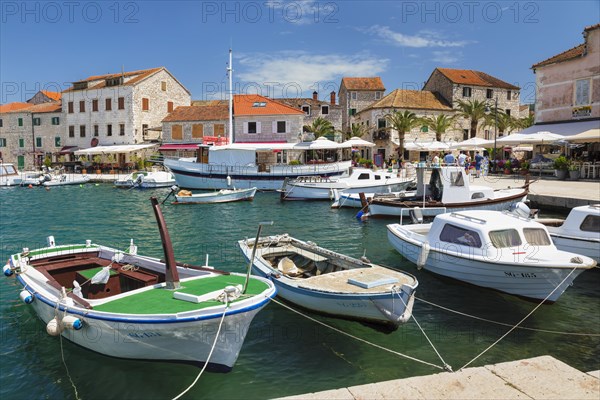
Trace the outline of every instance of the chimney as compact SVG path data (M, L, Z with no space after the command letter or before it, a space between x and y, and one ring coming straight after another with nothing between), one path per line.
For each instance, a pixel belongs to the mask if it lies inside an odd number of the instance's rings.
M319 92L315 91L313 93L313 100L317 101L318 99L318 93Z
M334 91L333 90L330 94L330 101L331 105L335 105L336 103L336 92Z

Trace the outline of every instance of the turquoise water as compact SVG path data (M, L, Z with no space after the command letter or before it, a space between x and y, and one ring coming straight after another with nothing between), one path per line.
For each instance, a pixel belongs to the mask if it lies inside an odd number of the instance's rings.
M294 236L352 256L362 256L364 248L372 261L411 272L419 279L418 297L462 312L513 325L534 308L537 304L491 291L444 280L416 268L401 257L388 243L384 220L360 222L354 218L355 210L331 210L326 202L280 202L277 193L258 193L254 201L214 205L164 205L163 209L178 261L203 264L207 252L212 266L241 273L246 268L236 243L239 239L255 236L258 221L273 220L275 224L262 230L264 234L289 233ZM272 302L255 318L233 371L227 374L206 372L186 398L258 399L304 393L398 378L437 373L437 369L402 358L341 335ZM5 260L23 247L34 248L44 246L47 235L53 235L58 244L80 243L86 240L125 249L133 237L141 254L162 257L160 239L149 200L151 194L163 200L169 190L118 190L109 185L87 185L44 189L0 188L0 259ZM19 287L13 279L3 279L0 285L1 333L0 398L74 398L74 393L61 360L60 340L46 334L44 325L27 306L18 300ZM188 386L200 371L197 367L168 363L131 361L106 357L63 341L65 360L81 398L172 398ZM456 370L472 359L506 332L508 328L454 314L417 301L413 313L446 362ZM475 366L549 354L583 371L600 369L600 337L568 335L535 331L517 330L470 365ZM600 334L600 270L581 274L555 305L543 305L523 325L534 329ZM440 361L413 320L392 333L378 331L369 325L310 314L320 321L387 348L439 365Z

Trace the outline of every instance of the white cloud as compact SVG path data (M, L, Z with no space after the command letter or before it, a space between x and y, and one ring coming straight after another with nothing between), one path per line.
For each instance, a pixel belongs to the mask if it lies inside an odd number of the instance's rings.
M275 97L290 97L306 95L317 89L320 94L320 98L331 91L337 91L342 76L375 76L386 70L389 60L363 53L352 55L330 54L313 54L303 51L283 51L276 53L257 53L237 55L237 69L234 65L234 77L246 83L240 87L245 92L252 91L253 86L259 87L263 95L267 95Z
M427 30L418 32L416 35L409 35L393 31L387 26L375 25L367 29L363 29L364 32L376 35L395 45L402 47L422 48L425 47L462 47L469 43L467 41L451 41L443 39L442 35L436 32Z
M462 53L454 51L433 51L431 60L441 64L454 64L458 62L462 57Z

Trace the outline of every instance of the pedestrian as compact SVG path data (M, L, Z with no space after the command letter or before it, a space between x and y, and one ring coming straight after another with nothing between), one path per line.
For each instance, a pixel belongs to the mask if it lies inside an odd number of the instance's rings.
M438 154L439 154L438 152L434 152L433 154L432 165L435 167L439 167L440 165L440 159Z
M476 177L479 178L481 173L482 162L484 159L484 157L480 155L479 151L476 151L475 154L475 161Z
M447 151L445 157L444 155L443 161L445 165L451 165L455 164L455 159L451 152L449 151Z
M462 167L465 167L465 162L467 157L464 151L460 151L460 153L458 157L458 165Z

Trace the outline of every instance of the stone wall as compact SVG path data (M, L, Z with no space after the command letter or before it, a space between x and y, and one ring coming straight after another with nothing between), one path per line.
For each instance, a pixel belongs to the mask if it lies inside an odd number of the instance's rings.
M442 74L439 70L435 69L424 86L422 90L430 91L439 93L441 96L447 103L452 105L454 100L453 93L454 95L454 85L447 77Z
M349 115L351 109L356 109L356 113L358 113L375 102L378 101L384 97L384 91L367 91L363 90L357 91L348 90L343 86L341 86L339 94L339 102L342 109L342 131L347 133L355 119L355 117ZM352 93L356 93L356 99L352 99ZM378 92L380 96L376 96Z
M304 119L303 115L275 115L273 116L234 116L234 142L238 143L249 142L280 142L282 141L295 143L300 141L299 137L302 133ZM260 122L261 128L256 134L244 133L244 125L249 122ZM286 121L286 133L278 133L274 129L273 123L278 121Z
M228 137L228 121L226 120L220 121L214 120L212 121L188 121L166 122L162 123L163 130L162 131L163 142L168 143L203 143L203 138L196 138L192 137L192 133L193 125L203 125L203 136L216 136L214 132L214 127L216 124L220 124L224 125L224 133L223 137ZM178 125L182 126L182 139L173 139L172 134L172 128L174 125Z

